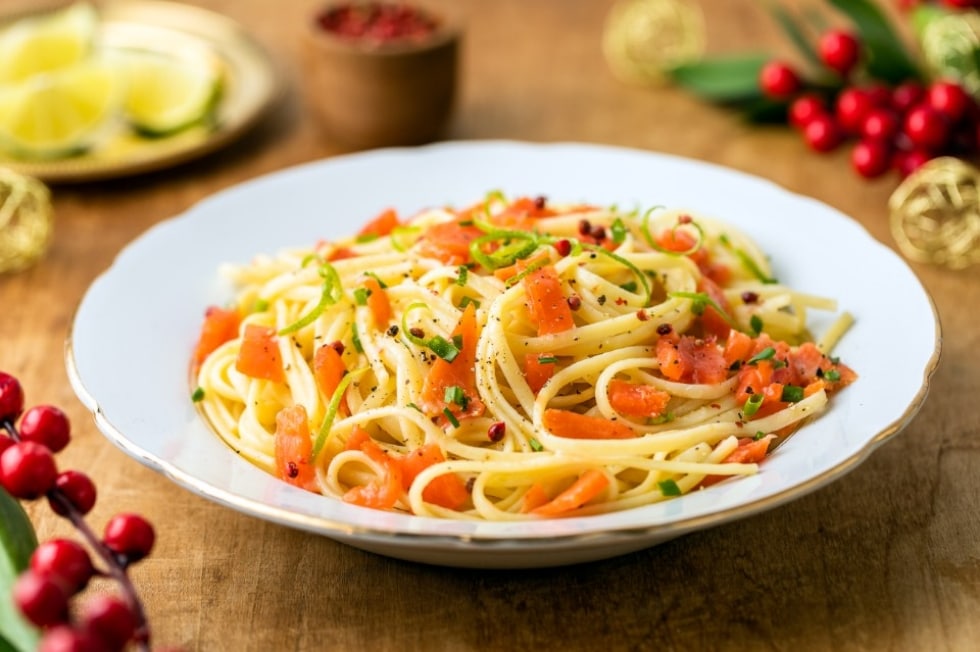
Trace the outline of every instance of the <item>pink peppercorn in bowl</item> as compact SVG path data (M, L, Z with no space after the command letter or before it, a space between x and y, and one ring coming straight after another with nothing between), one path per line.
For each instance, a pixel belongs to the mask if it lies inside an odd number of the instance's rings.
M340 144L358 149L391 146L415 145L433 141L441 135L450 116L455 98L459 33L445 16L419 6L393 2L347 2L325 6L313 15L308 26L307 62L309 71L307 90L310 102L328 136Z

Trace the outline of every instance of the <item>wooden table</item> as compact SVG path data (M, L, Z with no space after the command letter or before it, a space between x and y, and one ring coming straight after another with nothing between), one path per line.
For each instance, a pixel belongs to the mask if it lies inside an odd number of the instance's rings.
M314 123L305 94L300 31L313 1L194 0L241 22L271 53L289 86L286 98L255 130L228 148L191 164L135 178L55 188L56 237L45 259L29 271L0 278L0 367L22 379L30 403L52 402L65 408L74 423L75 442L59 458L60 465L90 471L101 492L90 521L98 528L116 511L137 511L154 521L160 538L152 556L133 569L158 643L198 650L454 650L579 649L968 650L980 643L980 363L975 311L980 299L978 271L953 272L929 266L913 266L934 299L944 327L944 355L926 404L910 426L846 477L787 506L623 557L576 567L517 572L456 570L395 561L236 513L190 494L121 453L102 436L68 385L62 347L75 305L91 282L129 240L218 190L285 167L342 152ZM814 156L788 128L756 128L677 89L629 87L612 77L599 50L600 32L610 3L591 0L445 2L465 23L461 97L447 138L600 142L678 154L745 170L828 203L859 220L875 237L892 247L885 206L896 179L863 181L850 171L847 151ZM788 50L761 4L749 0L704 0L711 51ZM28 508L42 539L71 531L40 502ZM33 6L34 0L6 0L4 9ZM895 297L895 328L901 328L902 297Z

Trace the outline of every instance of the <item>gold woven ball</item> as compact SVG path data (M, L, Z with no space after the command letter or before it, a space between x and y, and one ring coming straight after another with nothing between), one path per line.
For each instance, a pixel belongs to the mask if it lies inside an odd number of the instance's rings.
M945 266L954 269L963 269L980 261L980 170L960 159L953 157L940 157L930 161L906 178L893 193L889 201L891 231L901 251L911 260Z
M705 51L705 32L704 17L698 3L691 0L619 0L608 13L603 32L602 48L607 62L613 74L623 82L638 84L659 84L667 81L664 72L678 65L699 59Z
M0 167L0 273L20 271L35 263L47 249L53 232L53 212L49 189L38 180Z

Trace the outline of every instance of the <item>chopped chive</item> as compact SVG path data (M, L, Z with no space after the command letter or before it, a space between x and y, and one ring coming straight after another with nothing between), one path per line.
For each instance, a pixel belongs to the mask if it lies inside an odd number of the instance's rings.
M743 415L746 417L752 417L757 413L764 399L763 394L758 393L750 396L746 401L743 407Z
M459 355L460 351L453 343L438 335L435 335L426 342L426 346L436 354L440 358L450 363Z
M379 287L382 289L387 289L389 286L375 273L371 271L365 271L365 275L375 279L378 283Z
M448 407L443 409L443 413L454 428L459 428L460 423L456 416L452 413Z
M627 230L625 225L621 218L617 217L613 221L610 226L611 237L614 243L621 244L625 239L627 234Z
M733 246L727 234L722 234L719 238L720 243L730 251L733 252L745 268L758 280L764 284L777 284L778 280L765 274L752 257L747 254L744 250Z
M784 360L778 359L778 358L773 360L772 364L774 369L784 368L788 366L788 363Z
M757 431L753 437L753 440L757 441L765 437L766 435L767 434L763 431Z
M191 396L191 400L194 402L199 402L203 400L205 396L205 390L201 387L196 387Z
M465 286L467 282L468 276L468 268L464 265L460 265L457 270L458 276L457 274L456 284L461 287Z
M763 284L774 284L778 283L778 280L765 274L757 264L746 252L741 249L735 249L734 252L744 266Z
M752 315L750 319L750 327L753 335L758 336L762 331L764 326L763 321L758 315Z
M543 450L542 444L535 438L531 438L528 442L533 451L539 452Z
M352 340L355 350L359 353L363 353L364 351L362 343L360 339L356 324L352 324L351 328L352 332Z
M708 294L701 292L670 292L667 297L674 298L683 298L692 300L692 312L697 315L702 315L707 307L712 307L723 319L728 324L733 328L737 328L737 325L729 314L719 306Z
M460 301L459 308L464 310L468 305L472 303L477 310L480 306L481 302L468 296L464 296Z
M622 289L628 292L635 293L638 287L636 281L631 281L618 286Z
M366 288L358 288L354 290L354 295L355 301L359 306L363 306L367 305L367 300L370 295L370 291Z
M801 401L804 397L804 390L801 386L785 385L782 391L781 400L784 402L788 402L793 403Z
M771 347L767 347L755 355L750 358L747 362L747 364L755 364L761 361L772 359L775 355L776 352L774 348L770 346Z
M422 412L421 408L416 404L414 402L410 402L405 406L407 407L415 410L419 412Z
M667 412L660 415L653 417L647 419L647 425L659 425L671 422L675 418L673 412Z
M379 236L374 233L368 233L362 234L357 236L355 240L358 243L367 243L376 240Z
M539 355L537 359L539 364L554 364L558 362L558 358L555 356L543 356Z
M257 313L264 312L269 309L269 301L262 299L256 299L256 301L254 302L252 311Z
M831 382L835 382L839 381L841 377L839 372L835 369L831 369L823 373L823 377L827 380Z
M457 386L450 386L445 389L444 394L444 402L448 404L450 403L458 405L461 408L465 410L468 403L468 399L461 387Z
M663 496L678 496L682 495L681 489L673 479L667 479L657 483Z

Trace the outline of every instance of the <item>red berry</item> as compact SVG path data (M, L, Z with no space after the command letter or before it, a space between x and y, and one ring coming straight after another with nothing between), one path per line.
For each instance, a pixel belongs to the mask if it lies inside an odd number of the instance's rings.
M54 484L57 472L53 456L48 448L35 442L24 441L16 443L5 450L0 457L0 484L14 497L26 500L35 499L46 493Z
M790 123L801 130L815 117L819 115L826 115L826 107L823 101L818 97L814 95L805 95L794 100L790 105L788 114Z
M55 488L61 491L63 497L83 515L91 511L96 501L97 493L95 485L87 475L79 471L67 470L58 474L55 481ZM52 510L62 516L67 516L67 511L59 500L49 498L49 503Z
M838 96L835 107L835 114L838 122L845 131L852 133L858 133L867 114L873 106L872 98L867 91L854 87L850 87L843 90Z
M920 103L924 96L924 90L921 84L912 81L902 83L893 90L891 102L893 108L903 115L912 108Z
M833 119L826 115L815 116L805 127L803 134L808 146L814 150L820 152L826 152L835 148L842 141L842 135L839 128Z
M851 159L854 169L862 176L866 178L873 178L881 175L889 168L890 160L890 150L887 144L880 141L865 140L857 143L853 148Z
M18 380L14 377L4 372L0 372L0 421L14 422L23 410L24 400L24 396L22 388Z
M38 652L105 652L105 646L87 632L76 630L67 625L58 625L45 631L38 648Z
M887 142L892 140L898 132L900 125L898 117L891 110L878 107L869 110L862 124L861 130L861 134L865 139L883 141Z
M768 96L775 99L787 99L799 90L802 84L800 78L794 69L785 63L777 61L770 61L764 65L760 72L759 83L761 90Z
M70 439L70 425L67 416L57 407L46 405L31 407L24 413L20 423L20 435L22 440L29 441L35 441L46 446L55 454L66 447Z
M976 0L944 0L944 3L948 6L957 9L965 9L980 6L980 1Z
M847 76L857 64L860 57L860 44L856 38L847 32L836 30L832 30L823 34L819 40L818 45L819 56L826 66L842 76Z
M928 152L921 150L914 150L906 152L900 152L896 154L894 165L903 179L927 163L932 157Z
M930 150L938 150L947 144L950 136L950 125L946 118L932 107L925 105L919 105L909 111L905 118L903 128L904 133L914 146Z
M0 434L0 455L2 455L5 450L12 446L16 443L12 438L2 434Z
M937 81L930 86L926 93L926 100L927 104L943 115L952 123L960 121L967 113L973 100L958 84L945 81Z
M74 541L66 539L53 539L40 544L31 555L30 562L30 568L39 575L56 578L72 593L82 590L87 584L95 571L88 552L79 544Z
M39 627L46 627L66 622L68 615L68 594L63 586L57 578L39 574L33 571L29 570L20 575L13 587L13 598L15 603L26 618Z
M149 554L155 542L155 533L151 524L139 515L131 514L119 514L110 519L105 528L104 537L104 544L113 551L126 557L131 562L141 559Z
M137 625L137 619L129 605L116 596L98 596L87 603L84 608L82 619L83 629L97 639L105 643L106 647L112 650L121 650L134 635Z

